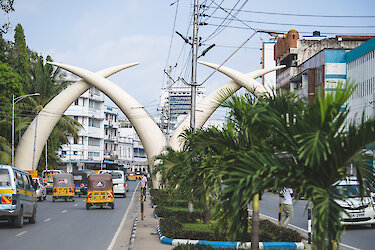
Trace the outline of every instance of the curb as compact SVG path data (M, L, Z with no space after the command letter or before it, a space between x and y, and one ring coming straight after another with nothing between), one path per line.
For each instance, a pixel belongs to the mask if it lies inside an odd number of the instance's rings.
M217 241L196 240L182 239L171 239L166 237L161 233L160 229L160 225L156 227L159 235L160 242L164 244L176 246L180 244L203 244L218 248L232 248L236 249L241 248L251 248L251 242L239 242ZM259 249L304 249L304 245L303 242L259 242Z
M128 249L131 250L133 249L133 247L135 236L136 229L138 220L136 216L136 218L134 220L132 231L130 239L130 241Z

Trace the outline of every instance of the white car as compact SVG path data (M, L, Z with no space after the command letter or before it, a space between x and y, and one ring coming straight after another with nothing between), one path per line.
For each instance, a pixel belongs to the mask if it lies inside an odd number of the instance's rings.
M32 178L35 184L36 190L36 194L37 198L39 201L46 200L47 191L42 182L40 178L38 177L34 177Z
M335 200L347 213L343 213L342 218L342 225L362 225L369 224L373 228L375 228L375 213L374 200L371 196L363 197L363 199L360 195L360 190L358 180L354 177L350 177L338 182L334 185L341 193L346 194L348 198L344 200Z
M126 184L125 175L123 171L119 170L101 170L100 169L99 174L110 174L112 175L113 189L114 195L120 195L126 198Z

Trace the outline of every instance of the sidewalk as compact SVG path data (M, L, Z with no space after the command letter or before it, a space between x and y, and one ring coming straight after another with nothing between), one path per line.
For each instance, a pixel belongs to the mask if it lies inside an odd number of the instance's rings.
M133 224L136 217L138 220L136 228L134 241L132 245L134 250L142 250L146 249L161 250L168 250L174 247L160 243L156 228L159 224L159 219L154 218L153 213L153 209L151 203L149 191L147 191L147 198L144 204L144 220L141 220L140 199L140 187L136 191L133 202L129 208L128 214L124 224L120 231L115 243L111 249L116 250L121 249L121 250L129 248L131 233L132 235Z

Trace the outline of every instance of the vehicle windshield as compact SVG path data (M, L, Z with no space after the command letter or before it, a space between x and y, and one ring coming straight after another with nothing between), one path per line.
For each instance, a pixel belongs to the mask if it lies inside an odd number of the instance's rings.
M52 170L48 171L44 171L43 174L43 178L50 179L52 179L54 175L59 173L61 172L56 170L54 171L55 170Z
M339 185L335 187L340 193L349 197L350 198L360 197L360 190L359 185Z
M117 172L111 172L112 178L115 179L121 179L122 178L122 174Z
M0 187L7 187L11 185L10 182L10 177L9 173L7 169L0 169Z
M38 178L33 178L33 180L36 184L41 185L40 179Z

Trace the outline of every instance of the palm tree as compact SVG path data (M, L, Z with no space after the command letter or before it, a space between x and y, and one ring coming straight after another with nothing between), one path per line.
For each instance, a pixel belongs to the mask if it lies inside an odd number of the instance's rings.
M346 123L347 112L343 110L346 102L354 90L354 86L338 84L335 94L316 95L316 100L308 104L289 95L279 96L260 100L256 108L267 112L260 112L257 116L264 127L265 132L270 133L274 148L266 147L252 148L246 152L244 151L238 152L236 164L226 169L229 177L225 182L228 186L224 193L224 204L229 208L240 207L247 203L260 191L266 188L277 188L288 186L295 188L297 192L308 198L313 206L314 226L313 248L318 249L333 249L334 242L339 242L342 229L339 216L345 211L335 201L346 198L337 192L333 186L334 183L348 176L347 167L349 163L355 161L358 156L363 156L363 149L375 141L375 120L369 120L360 124ZM368 185L373 177L373 169L365 164L356 164L358 179L362 188L362 195L367 191ZM231 214L226 214L231 220L231 229L234 236L240 233L239 218ZM230 161L222 163L229 165Z
M28 102L23 102L23 109L24 111L21 115L32 117L47 104L53 98L71 83L71 82L66 79L66 75L61 73L59 68L54 69L50 64L46 64L44 59L36 53L32 53L32 62L30 72L31 77L24 87L26 93L38 92L40 95L33 98L28 98ZM62 144L67 144L66 136L70 135L77 138L77 133L79 128L82 127L80 123L67 116L63 116L59 121L52 132L49 140L48 147L49 148L47 156L48 158L49 166L53 168L57 167L61 161L56 152L61 148ZM41 158L39 162L38 169L45 169L45 153L42 153ZM52 61L51 57L47 56L46 61ZM31 122L31 119L24 119L28 122Z
M232 166L237 166L240 159L238 157L241 153L245 153L250 150L258 150L269 147L271 140L266 128L258 117L267 110L263 106L259 106L254 98L249 95L241 97L233 97L225 102L223 106L231 109L227 122L223 129L212 128L205 131L197 132L195 145L198 149L208 147L212 150L215 160L211 166L208 166L213 175L218 175L223 177L225 183L229 184L232 177L226 173L231 172ZM253 202L252 223L252 248L257 250L259 241L259 195L254 195L246 203L236 204L239 206L228 206L225 201L228 199L223 199L224 213L229 217L236 216L236 225L233 225L231 220L225 220L230 222L226 232L231 232L234 227L238 227L242 233L233 235L233 240L238 239L245 240L247 236L248 221L246 212L247 206L251 201ZM227 190L232 189L237 183L231 183ZM236 193L241 196L243 195L243 189Z

